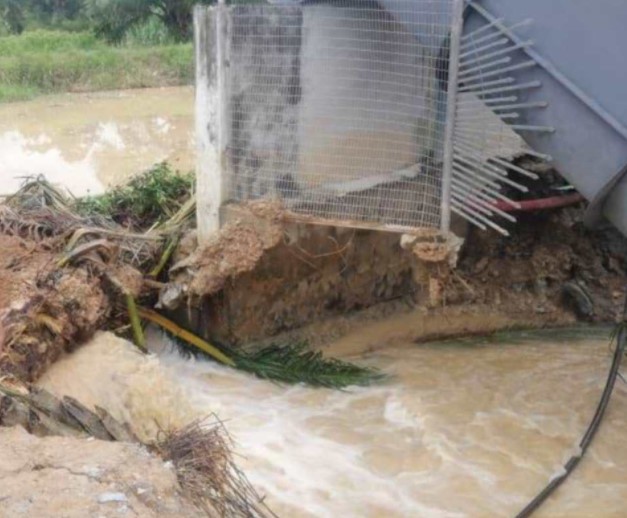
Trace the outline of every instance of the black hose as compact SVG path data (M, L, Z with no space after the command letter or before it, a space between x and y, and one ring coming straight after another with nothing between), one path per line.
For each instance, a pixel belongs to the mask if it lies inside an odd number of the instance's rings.
M553 478L541 492L521 511L516 516L516 518L525 518L531 516L541 505L568 477L579 463L592 441L599 428L610 399L613 390L627 342L627 292L624 306L622 322L619 325L617 336L617 343L612 362L604 390L594 415L579 445L580 451L568 460L564 466L564 472Z

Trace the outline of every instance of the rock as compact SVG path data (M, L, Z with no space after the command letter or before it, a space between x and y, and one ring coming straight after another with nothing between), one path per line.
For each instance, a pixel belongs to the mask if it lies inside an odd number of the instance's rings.
M477 262L473 270L473 273L477 274L482 272L487 266L489 262L489 258L485 256L484 256Z
M159 300L156 306L158 308L162 308L170 310L175 310L181 305L184 300L185 294L185 286L178 283L169 283L162 288L159 295Z
M562 289L562 294L566 304L573 308L573 309L579 318L588 319L592 317L594 312L594 307L592 299L582 285L574 281L565 284Z
M106 493L102 493L98 498L98 502L102 504L103 503L118 502L127 502L127 498L125 494L120 492L108 492Z

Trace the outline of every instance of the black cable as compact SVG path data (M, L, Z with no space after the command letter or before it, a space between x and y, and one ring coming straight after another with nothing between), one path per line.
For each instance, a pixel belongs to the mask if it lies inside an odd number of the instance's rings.
M521 511L516 516L516 518L525 518L531 516L541 505L568 477L579 463L592 441L599 428L610 399L613 390L627 342L627 291L624 305L622 321L619 325L617 336L617 343L612 362L604 390L594 415L579 445L580 449L578 453L570 458L564 466L564 472L553 478L541 492Z

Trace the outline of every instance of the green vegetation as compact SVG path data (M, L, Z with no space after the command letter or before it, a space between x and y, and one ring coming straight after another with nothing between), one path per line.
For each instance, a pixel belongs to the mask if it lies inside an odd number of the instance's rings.
M223 344L215 345L182 328L164 316L150 309L141 308L129 310L129 314L134 313L130 318L140 317L162 328L168 336L186 350L204 355L222 364L248 372L260 378L276 382L291 384L303 383L311 386L338 389L343 389L350 386L365 386L384 381L386 376L379 371L334 358L325 358L321 352L312 350L304 343L281 345L271 345L251 353L236 350ZM136 338L136 344L141 348L144 337L140 336Z
M190 84L193 79L192 12L194 4L213 4L216 0L0 0L0 102L23 100L40 94L63 92L77 92ZM228 3L258 3L266 0L232 0Z
M68 30L78 30L87 28L87 21L84 15L84 5L83 0L0 0L0 36L4 32L15 34L20 34L26 29L31 29L44 27Z
M195 4L213 4L215 0L85 0L85 14L92 23L96 33L110 42L121 42L129 30L151 19L157 19L175 41L187 41L191 38L192 26L192 9Z
M0 102L23 100L40 94L64 92L77 92L190 84L193 79L193 54L190 31L193 1L186 0L0 0Z
M0 37L0 102L27 99L39 93L74 92L189 84L193 78L193 53L191 44L176 44L148 46L137 44L137 39L141 33L129 34L129 39L136 38L132 43L119 46L110 46L95 37L92 33L42 30L36 30L18 35Z
M376 383L385 379L384 375L379 371L334 358L325 358L321 352L310 349L306 343L280 346L276 345L269 346L249 355L245 354L232 352L237 368L247 371L261 378L291 384L303 383L312 386L340 389L351 386L358 385L364 386Z
M74 208L80 215L93 217L97 215L110 218L117 223L134 230L142 230L171 218L174 214L180 210L190 197L193 189L193 176L189 174L180 174L169 167L167 163L161 163L132 179L127 184L113 189L100 196L95 196L78 199Z

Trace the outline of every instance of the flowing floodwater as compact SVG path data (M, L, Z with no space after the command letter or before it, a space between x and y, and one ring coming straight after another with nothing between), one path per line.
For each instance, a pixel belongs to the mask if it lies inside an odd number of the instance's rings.
M560 331L510 335L505 342L484 339L428 344L400 343L355 356L351 360L383 369L391 378L381 386L340 391L275 385L204 360L187 359L156 333L150 340L155 353L149 357L138 354L130 344L104 333L76 353L53 366L40 383L58 394L72 394L87 403L99 404L134 424L143 437L154 437L159 426L177 426L214 412L225 422L242 457L238 461L256 487L267 495L270 506L282 517L475 517L512 516L554 475L573 452L597 404L611 360L606 329L575 332ZM627 512L627 386L619 380L603 426L582 464L537 516L588 517L626 516ZM328 351L339 354L347 340L342 340Z
M14 192L25 176L42 175L51 181L69 188L75 195L96 194L109 186L118 184L156 163L166 160L182 171L192 170L194 165L193 87L169 87L150 89L47 96L30 101L0 105L0 195Z

